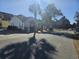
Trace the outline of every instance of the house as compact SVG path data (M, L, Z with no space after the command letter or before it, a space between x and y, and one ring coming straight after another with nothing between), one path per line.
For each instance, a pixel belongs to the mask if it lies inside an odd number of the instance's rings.
M7 28L10 24L10 23L6 18L5 19L3 15L2 18L0 15L0 28L3 28L5 31Z
M10 24L10 22L9 22L11 18L12 16L13 18L13 15L8 13L2 12L0 12L0 28L2 28L6 30L7 28Z
M23 23L22 22L17 16L13 16L10 21L10 26L14 26L18 28L19 29L25 29L23 27Z
M37 25L36 20L32 17L27 17L27 19L24 23L25 28L28 23L28 27L30 32L37 31Z
M3 24L1 24L2 28L6 30L10 24L11 23L7 20L2 20L2 22L1 23Z
M24 30L28 32L32 32L37 30L37 25L38 25L36 21L33 17L26 17L22 15L13 15L8 13L2 12L0 12L0 28L6 29L10 26L14 26L18 28L19 29L20 29Z
M22 15L18 15L13 17L12 16L10 23L11 26L15 26L19 28L20 29L24 30L28 32L34 32L32 31L36 30L36 23L34 18L32 17L26 17Z
M37 25L35 19L32 17L26 17L22 15L18 15L17 17L22 21L24 30L26 30L28 32L32 32L37 30Z
M0 29L2 26L2 15L0 15Z

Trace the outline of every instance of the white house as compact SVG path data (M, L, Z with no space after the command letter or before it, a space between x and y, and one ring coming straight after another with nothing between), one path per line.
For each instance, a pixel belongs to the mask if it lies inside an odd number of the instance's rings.
M19 28L20 29L24 29L24 26L21 20L16 16L15 16L11 18L10 23L11 26L15 26Z
M27 20L24 21L24 26L25 28L28 27L28 30L33 31L35 30L36 32L37 28L37 25L35 19L32 17L27 17ZM27 25L29 26L26 26Z
M37 25L34 18L32 17L26 17L22 15L20 15L12 17L10 22L11 26L15 26L23 30L27 30L29 32L32 30L38 30L36 29Z
M38 30L36 29L37 25L35 19L32 17L26 17L22 15L18 15L17 17L21 20L24 25L24 30L27 30L29 32L34 30Z

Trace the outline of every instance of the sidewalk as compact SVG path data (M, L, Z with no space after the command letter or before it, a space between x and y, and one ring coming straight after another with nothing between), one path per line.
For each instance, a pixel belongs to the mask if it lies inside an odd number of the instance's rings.
M79 40L73 40L74 45L76 49L76 51L78 55L78 59L79 59Z

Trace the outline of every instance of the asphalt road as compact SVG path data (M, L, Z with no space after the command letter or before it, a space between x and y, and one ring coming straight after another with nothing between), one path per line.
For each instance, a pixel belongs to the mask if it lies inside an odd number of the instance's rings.
M50 34L36 34L36 37L39 41L41 38L45 38L51 45L55 46L57 51L55 55L51 56L55 59L78 59L78 58L75 47L74 48L73 40L69 38L63 37L58 36ZM18 34L13 34L11 35L0 35L0 48L4 47L9 44L20 42L27 41L30 36L31 38L33 34L20 34L22 35Z

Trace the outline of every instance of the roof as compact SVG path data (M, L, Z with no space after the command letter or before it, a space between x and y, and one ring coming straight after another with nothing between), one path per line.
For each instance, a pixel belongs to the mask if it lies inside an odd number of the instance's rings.
M11 20L11 17L13 17L13 14L6 13L4 12L0 12L0 18L5 18L7 20Z
M21 15L17 15L18 18L24 22L27 21L33 21L36 20L32 17L28 17Z

